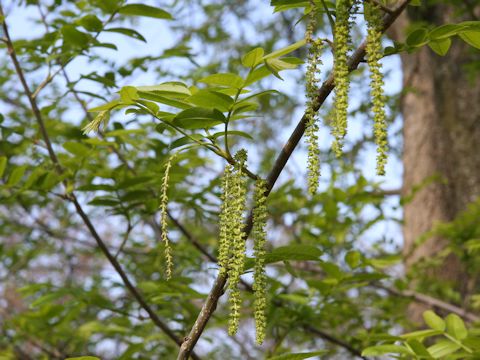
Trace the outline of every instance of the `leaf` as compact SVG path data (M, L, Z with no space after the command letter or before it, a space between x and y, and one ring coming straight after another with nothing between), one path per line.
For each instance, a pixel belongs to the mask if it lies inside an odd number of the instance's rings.
M61 31L64 41L64 45L66 45L78 48L83 48L87 46L90 40L90 36L89 35L78 30L72 25L66 25L62 27Z
M441 56L445 56L450 48L452 42L450 38L444 38L446 39L437 40L433 40L428 43L428 46L436 53Z
M265 65L269 71L270 70L277 78L283 80L278 73L283 70L290 69L294 69L298 66L297 65L288 63L279 59L274 58L270 58L265 60Z
M202 129L211 127L225 122L226 120L225 116L219 111L215 109L207 109L199 107L196 107L184 110L176 115L173 120L172 123L177 126L186 129Z
M463 321L458 315L454 314L450 314L445 318L446 326L446 332L453 337L458 340L462 340L466 338L468 336L468 332Z
M455 352L461 348L461 346L449 340L441 340L435 344L429 347L428 350L432 357L436 358L434 359L439 359L451 354Z
M262 59L264 55L264 50L259 47L252 50L242 57L242 64L243 66L253 68L262 62Z
M426 329L428 330L421 330L403 334L399 337L409 340L408 339L414 339L422 340L429 337L439 335L443 333L443 331L430 329Z
M101 360L100 358L92 356L82 356L80 357L75 357L67 358L64 360Z
M85 156L90 152L90 148L78 142L67 142L63 144L64 149L76 156Z
M125 35L140 41L147 42L143 35L138 32L135 30L127 28L108 28L110 29L105 29L104 31L117 33Z
M408 346L409 345L416 355L418 355L423 359L432 359L432 358L426 347L420 342L414 339L407 342Z
M126 106L126 105L122 103L120 99L116 99L114 100L109 102L105 104L89 109L88 108L88 112L96 112L109 111L117 107L122 107Z
M361 254L357 251L349 251L345 256L345 260L348 265L353 269L359 266L359 265L361 261Z
M98 32L102 30L103 26L103 25L100 19L96 16L92 14L90 14L85 16L78 20L78 24L85 28L87 31L94 32Z
M13 169L11 173L7 182L7 185L10 186L15 186L22 178L27 168L26 164L21 166L18 166Z
M231 135L239 136L252 140L253 140L253 137L249 134L242 131L233 130L229 130L228 132L228 136L233 136ZM218 132L214 134L211 136L215 139L225 136L225 132Z
M194 135L186 136L182 137L174 141L170 144L170 149L172 150L179 147L189 144L195 143L194 139L195 140L201 140L205 137L203 135L199 134L192 134Z
M480 49L480 31L465 31L459 34L459 35L461 39L473 47Z
M410 351L406 348L402 346L396 345L378 345L376 346L368 347L362 351L362 356L377 356L387 354L401 354L412 355L411 351Z
M7 158L4 156L0 156L0 179L3 175L7 164Z
M325 350L321 350L321 351L310 352L298 353L294 353L278 355L278 356L269 357L268 360L301 360L310 358L316 356L322 355L327 353L329 352Z
M412 32L408 35L406 40L406 44L411 47L418 47L425 44L427 41L427 37L428 33L427 29L423 28L418 28Z
M139 86L135 88L139 91L151 93L177 98L184 98L193 94L191 92L185 84L178 82L166 82L161 84L152 86Z
M136 88L132 86L125 86L120 89L119 93L121 100L122 103L127 104L135 104L135 101L139 99L138 93Z
M434 311L428 310L423 313L423 317L426 324L431 328L435 330L441 331L445 331L446 325L444 320L433 312Z
M229 111L234 101L230 96L218 92L206 90L201 90L184 100L187 101L195 105L200 107L212 109L216 108L222 112L226 112Z
M262 60L265 60L274 58L278 58L282 56L290 53L305 45L307 40L303 39L299 41L286 47L282 48L267 55L262 58Z
M139 16L155 18L172 20L173 18L170 13L162 9L142 4L127 4L120 8L118 11L120 14L132 16Z
M291 245L279 247L272 250L272 252L266 254L265 263L271 263L281 261L285 261L296 260L300 261L311 260L318 260L322 253L316 246L310 245L298 244L296 245Z
M429 36L430 39L435 40L439 40L449 38L454 35L459 34L457 33L466 27L460 25L454 24L446 24L441 26L440 26L430 31Z
M198 81L211 85L215 85L222 86L231 87L239 89L244 86L244 80L238 75L231 73L220 73L216 74L213 74L203 78Z

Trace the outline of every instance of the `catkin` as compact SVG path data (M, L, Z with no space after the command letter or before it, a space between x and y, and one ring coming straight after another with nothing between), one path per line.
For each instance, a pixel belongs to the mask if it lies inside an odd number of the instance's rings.
M335 93L334 106L335 114L332 123L332 133L334 140L332 147L337 156L342 156L343 140L346 134L347 130L348 102L348 96L350 84L349 79L348 54L350 38L350 27L349 20L350 14L351 0L338 0L336 6L336 18L334 30L334 65Z
M167 215L168 194L169 176L173 158L176 156L172 155L168 160L165 166L165 170L162 182L160 205L161 236L162 241L164 244L165 270L165 275L167 280L170 280L172 274L173 264L173 260L171 248L170 243L168 238Z
M240 150L235 156L236 162L234 166L234 172L232 176L232 182L231 186L232 190L231 208L230 212L231 216L230 221L232 225L230 241L231 241L231 255L228 270L230 297L229 295L230 309L229 327L228 331L230 335L234 335L238 330L240 315L241 300L238 285L240 277L244 270L245 254L246 246L244 229L244 216L246 208L246 204L247 182L242 170L247 160L247 154L245 150Z
M232 191L232 177L233 167L228 164L225 168L221 184L222 192L221 199L222 201L219 219L219 241L218 262L221 274L226 274L227 271L231 248L230 240L232 239L232 198L233 200Z
M266 307L267 309L266 288L265 260L266 252L265 248L266 240L266 225L267 215L266 198L267 184L265 180L261 179L256 181L255 185L253 219L253 227L252 232L254 243L254 256L255 260L254 267L254 281L253 285L254 295L254 313L256 332L256 344L262 344L266 335Z
M383 89L384 84L382 68L380 61L383 55L383 50L381 42L382 32L382 25L381 12L378 6L365 1L364 6L365 19L367 22L367 38L366 55L367 61L370 71L370 92L372 100L372 111L374 115L374 136L377 147L377 163L376 170L378 175L384 175L388 153L387 130L387 126L385 110L385 103L386 101Z
M320 166L319 157L320 153L318 141L318 136L319 126L316 112L318 105L318 88L321 59L322 42L318 39L314 39L314 34L316 23L316 6L312 7L305 35L306 42L309 46L308 57L308 61L306 73L306 96L307 98L305 116L306 116L306 124L305 135L308 148L307 166L308 174L308 190L311 195L315 194L317 190L320 174Z

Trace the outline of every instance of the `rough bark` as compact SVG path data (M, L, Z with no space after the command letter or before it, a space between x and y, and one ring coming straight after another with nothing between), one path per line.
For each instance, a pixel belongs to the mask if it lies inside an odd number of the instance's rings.
M426 46L414 54L407 54L402 57L405 91L401 104L404 121L404 151L403 155L404 173L403 196L414 195L411 201L407 202L404 207L404 253L407 272L422 259L432 257L446 247L448 240L433 236L420 245L415 244L417 239L439 222L451 221L473 201L480 195L480 77L478 73L474 77L466 71L466 66L480 59L479 52L473 50L459 39L455 39L447 56L443 57L437 55ZM458 15L450 5L436 5L428 8L415 9L405 16L397 29L404 28L408 22L422 20L438 25L472 19L473 13ZM431 270L426 276L432 276L455 285L464 296L471 292L472 283L468 278L468 271L455 255L448 255L440 266ZM417 320L422 309L411 308L411 319Z

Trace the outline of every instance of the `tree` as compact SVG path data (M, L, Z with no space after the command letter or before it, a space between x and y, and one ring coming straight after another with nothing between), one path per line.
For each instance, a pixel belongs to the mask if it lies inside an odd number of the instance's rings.
M429 64L449 68L460 51L478 55L479 22L453 18L431 19L409 27L397 20L406 10L425 11L408 2L294 1L273 0L269 6L247 1L192 1L133 3L118 0L32 2L1 3L2 45L7 55L1 62L0 214L2 294L0 354L5 358L33 359L74 357L111 359L152 358L348 358L395 354L401 358L472 358L479 351L474 296L459 302L463 292L442 278L431 287L431 273L410 272L411 278L392 273L401 259L398 240L378 229L397 222L390 197L399 191L387 189L364 160L377 156L377 173L388 175L387 156L395 163L397 134L389 133L393 151L388 150L387 129L397 126L397 94L384 93L384 65L394 54L401 54L408 78L409 62L426 58L425 71L412 71L412 85L427 85L432 77L442 85L445 73L430 72ZM409 232L413 208L436 180L431 172L409 180L409 153L423 153L406 134L404 195L407 249L414 239L442 238L445 250L466 255L454 257L460 273L468 264L478 264L478 209L474 185L459 204L446 198L442 206L455 208L442 225ZM422 314L429 329L397 336L386 334L394 329L411 327L405 309L411 302L432 308ZM407 134L412 123L409 104L430 104L430 99L416 96L405 87L402 101ZM398 33L407 32L407 38L384 48L380 36L396 23ZM461 72L456 88L467 91L466 80L476 81L473 73ZM476 144L468 129L461 151L471 151ZM453 154L448 168L468 169ZM33 23L18 16L18 10L32 12ZM442 14L442 5L435 5L425 14ZM471 100L459 93L456 105ZM427 266L440 260L429 255ZM452 9L465 10L462 3L452 5ZM444 144L448 136L433 140ZM332 70L326 60L333 55ZM136 47L128 56L126 46Z

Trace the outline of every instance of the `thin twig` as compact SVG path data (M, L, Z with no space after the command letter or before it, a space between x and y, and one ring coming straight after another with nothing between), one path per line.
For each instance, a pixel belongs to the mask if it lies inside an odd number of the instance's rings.
M190 333L185 339L180 349L177 360L187 360L216 308L219 298L222 296L227 279L227 275L219 273L207 298L192 328ZM299 122L278 156L274 165L267 179L267 187L266 196L268 196L291 155L298 144L304 133L307 121L307 117L304 115ZM335 87L333 73L322 85L318 92L315 111L318 111L334 88ZM406 7L410 0L402 0L392 13L386 14L383 20L383 31L389 28ZM350 71L356 69L365 55L366 42L364 41L350 57L348 64ZM250 233L252 228L253 222L252 212L250 212L245 228L246 238Z
M410 298L419 303L422 303L431 307L440 309L450 313L453 313L461 317L470 322L480 322L480 316L477 315L470 312L465 309L430 296L425 294L419 293L415 291L411 290L406 290L402 291L392 288L384 286L380 284L374 284L374 287L381 289L386 291L392 295L400 297Z

